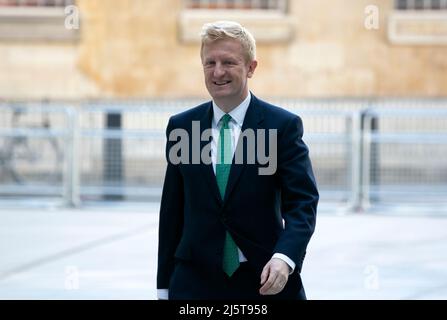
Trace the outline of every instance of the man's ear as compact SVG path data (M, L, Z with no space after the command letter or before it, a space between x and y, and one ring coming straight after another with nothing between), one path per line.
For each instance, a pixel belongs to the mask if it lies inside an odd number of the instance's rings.
M257 60L254 60L249 63L249 69L247 74L248 78L251 78L252 77L257 66Z

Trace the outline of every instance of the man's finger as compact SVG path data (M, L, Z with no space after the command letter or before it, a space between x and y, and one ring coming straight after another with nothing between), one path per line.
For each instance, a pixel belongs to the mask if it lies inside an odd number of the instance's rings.
M261 276L261 280L260 284L263 285L267 279L268 277L270 266L269 262L263 269Z
M283 275L280 274L277 278L275 282L274 287L278 290L277 293L281 291L284 287L286 285L288 278Z
M271 288L269 289L268 294L277 294L282 291L287 281L283 275L279 274Z
M277 273L275 272L274 272L270 269L269 275L266 282L264 284L260 289L260 294L268 294L270 289L273 285L274 284L277 277Z

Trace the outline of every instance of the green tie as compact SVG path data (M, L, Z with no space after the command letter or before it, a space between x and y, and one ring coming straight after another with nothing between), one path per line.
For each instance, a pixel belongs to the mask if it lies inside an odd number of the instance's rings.
M229 128L228 123L231 119L230 114L226 114L221 119L222 123L219 136L217 152L216 175L217 182L222 199L224 199L225 192L230 171L232 159L231 136L231 131ZM239 266L239 257L237 247L229 232L227 230L226 233L223 255L223 270L230 278L235 271L236 271Z

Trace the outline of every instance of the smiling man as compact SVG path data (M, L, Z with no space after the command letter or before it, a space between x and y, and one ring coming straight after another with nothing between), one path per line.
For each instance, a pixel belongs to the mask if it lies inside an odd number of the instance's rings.
M205 77L205 83L208 91L212 97L215 104L224 112L228 113L243 102L249 94L248 85L248 78L252 77L257 65L255 58L255 48L248 43L244 43L236 39L229 37L228 38L219 36L218 32L209 29L207 37L202 43L201 56ZM247 32L247 37L253 39Z
M302 140L303 128L301 119L296 115L258 99L248 89L248 79L252 77L257 66L255 41L252 35L238 23L229 21L221 21L204 25L202 31L201 59L203 66L206 87L213 100L170 118L167 128L168 141L166 146L167 166L160 210L157 286L160 299L306 299L300 274L307 246L315 227L318 193L307 148ZM192 123L199 121L201 131L212 129L210 148L211 163L194 164L173 162L169 158L170 150L175 143L169 139L170 133L177 129L185 130L191 138ZM244 132L249 130L258 131L274 131L278 138L273 147L271 139L256 142L256 146L245 150L244 159L250 158L257 148L276 151L277 170L270 175L260 175L258 169L264 165L260 161L239 163L234 161L235 151L244 146ZM187 153L202 152L206 141L201 141L199 150L193 148Z

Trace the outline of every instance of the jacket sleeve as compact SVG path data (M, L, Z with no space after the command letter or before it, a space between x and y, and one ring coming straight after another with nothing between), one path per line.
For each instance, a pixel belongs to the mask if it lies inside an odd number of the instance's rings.
M284 228L276 244L275 252L284 254L295 262L297 272L301 272L302 265L306 251L306 248L314 231L316 220L316 213L319 196L314 176L307 146L302 140L303 132L303 127L301 119L295 115L288 123L279 138L278 147L278 173L281 189L281 213L285 223Z
M158 254L157 285L157 289L167 289L169 286L169 282L174 269L174 257L176 249L180 241L183 227L183 205L184 201L183 188L183 180L179 169L179 165L174 165L169 158L169 151L171 147L175 142L169 141L169 134L174 128L171 117L169 121L166 132L167 141L166 146L166 153L167 165L162 194L159 216Z

